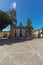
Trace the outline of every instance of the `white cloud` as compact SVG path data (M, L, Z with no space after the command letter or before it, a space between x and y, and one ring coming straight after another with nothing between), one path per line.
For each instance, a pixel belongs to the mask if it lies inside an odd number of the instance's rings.
M12 6L14 7L12 8L16 8L16 2L13 2Z
M13 2L12 5L13 8L16 8L17 3L15 2Z

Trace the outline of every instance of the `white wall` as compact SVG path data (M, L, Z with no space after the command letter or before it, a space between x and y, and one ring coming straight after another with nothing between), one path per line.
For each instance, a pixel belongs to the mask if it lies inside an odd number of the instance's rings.
M16 29L16 36L19 36L20 38L20 28ZM25 36L25 29L22 29L22 36ZM15 30L14 28L14 32L15 34Z
M20 29L17 29L17 36L20 36Z
M22 36L25 36L25 29L22 29Z

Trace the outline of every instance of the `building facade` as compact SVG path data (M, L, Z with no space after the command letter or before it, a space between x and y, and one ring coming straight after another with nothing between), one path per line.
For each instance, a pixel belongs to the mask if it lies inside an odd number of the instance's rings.
M17 37L26 37L27 36L26 29L25 27L19 28L21 27L18 27L14 29L14 36Z
M23 27L18 27L14 28L14 32L12 33L12 37L27 37L28 35L26 31L26 28L22 26ZM4 31L0 33L0 37L5 37L9 38L10 36L10 31ZM11 32L12 32L12 31L11 30Z

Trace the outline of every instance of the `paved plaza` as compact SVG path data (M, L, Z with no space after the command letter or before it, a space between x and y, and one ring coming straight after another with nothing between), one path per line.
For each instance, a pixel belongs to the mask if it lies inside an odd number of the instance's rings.
M43 39L32 39L34 40L29 40L21 42L12 42L12 44L7 44L6 45L7 41L3 41L3 43L1 39L0 41L0 44L5 43L4 45L0 45L0 65L43 65ZM9 41L9 40L8 39L8 41Z

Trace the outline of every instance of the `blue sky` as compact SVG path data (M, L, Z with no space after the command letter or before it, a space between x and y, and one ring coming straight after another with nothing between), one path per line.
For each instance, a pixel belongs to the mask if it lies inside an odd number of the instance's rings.
M42 27L43 27L43 0L0 0L0 10L2 10L7 11L11 9L11 6L12 2L16 2L17 6L16 5L17 16L17 20L18 24L17 22L18 26L20 22L22 22L24 26L25 24L26 26L26 21L28 17L31 19L33 27L35 28L33 29L38 29ZM3 30L9 30L10 29L9 25L6 29Z

